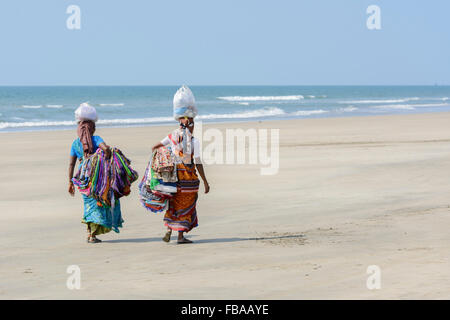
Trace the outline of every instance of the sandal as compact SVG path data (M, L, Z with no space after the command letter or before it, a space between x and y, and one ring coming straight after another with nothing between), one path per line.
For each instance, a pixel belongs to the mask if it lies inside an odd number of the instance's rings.
M169 230L162 239L163 241L169 243L167 242L171 242L170 241L172 230Z
M183 244L192 243L194 242L190 240L183 237L180 241L180 239L176 242L179 244Z
M89 236L87 240L88 243L101 243L102 241L94 236Z

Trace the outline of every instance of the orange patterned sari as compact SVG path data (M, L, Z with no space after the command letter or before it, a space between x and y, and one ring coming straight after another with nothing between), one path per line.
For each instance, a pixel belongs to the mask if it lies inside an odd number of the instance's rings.
M165 225L172 230L177 231L189 232L189 231L198 226L198 222L196 208L196 203L198 196L199 181L194 164L186 164L182 163L177 165L177 174L178 178L177 185L177 192L169 202L169 208L166 212L164 219Z

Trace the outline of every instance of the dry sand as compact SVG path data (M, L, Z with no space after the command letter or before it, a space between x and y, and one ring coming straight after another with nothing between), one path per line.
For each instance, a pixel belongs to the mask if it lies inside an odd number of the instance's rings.
M164 231L162 216L146 212L139 203L136 182L131 196L122 199L122 208L125 224L120 234L110 233L101 237L102 244L86 244L85 227L81 224L82 202L79 192L74 199L67 194L68 153L75 131L0 133L0 298L5 299L334 299L435 299L450 298L450 182L450 113L428 114L254 122L227 124L206 124L203 128L280 128L280 167L278 175L262 176L258 165L210 165L205 168L211 187L210 194L204 195L202 185L198 204L199 227L187 235L196 243L189 245L176 245L174 236L169 245L161 241ZM119 147L132 161L132 166L142 175L152 145L176 126L168 127L104 128L97 131L110 145ZM368 290L366 285L368 265L378 265L381 270L381 290ZM69 290L66 285L68 265L78 265L81 269L81 290Z

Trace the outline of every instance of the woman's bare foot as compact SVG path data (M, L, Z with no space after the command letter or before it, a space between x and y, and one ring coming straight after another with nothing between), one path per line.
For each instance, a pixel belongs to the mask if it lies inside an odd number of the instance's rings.
M183 237L184 238L178 239L177 243L180 244L192 243L194 242L190 240Z
M192 243L194 242L185 238L183 232L180 231L178 235L178 239L177 243L179 244Z
M98 243L103 242L99 239L95 237L97 236L90 235L89 234L87 241L89 243Z

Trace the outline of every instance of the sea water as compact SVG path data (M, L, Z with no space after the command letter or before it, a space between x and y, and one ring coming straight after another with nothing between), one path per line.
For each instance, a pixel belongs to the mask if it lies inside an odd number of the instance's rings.
M450 86L190 86L195 95L199 114L197 119L206 122L244 121L259 120L280 120L300 118L355 116L409 113L418 113L450 111ZM99 116L98 127L114 126L140 126L170 124L175 122L172 115L172 98L178 87L174 86L59 86L48 87L0 87L0 132L13 131L73 129L75 127L74 112L81 102L88 102L96 108Z

